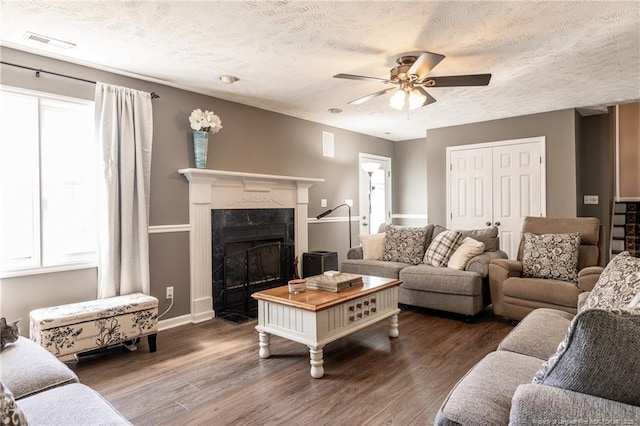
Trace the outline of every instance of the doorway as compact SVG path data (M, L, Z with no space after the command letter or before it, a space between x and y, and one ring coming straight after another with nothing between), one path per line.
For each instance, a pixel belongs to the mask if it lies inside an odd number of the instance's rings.
M359 153L359 178L360 234L364 234L377 233L381 224L390 223L391 219L392 183L391 162L391 158L372 154Z
M510 259L515 259L517 255L523 221L526 216L546 216L545 137L530 138L450 147L446 148L447 162L447 226L451 229L477 229L488 226L497 226L499 231L500 248L507 253Z

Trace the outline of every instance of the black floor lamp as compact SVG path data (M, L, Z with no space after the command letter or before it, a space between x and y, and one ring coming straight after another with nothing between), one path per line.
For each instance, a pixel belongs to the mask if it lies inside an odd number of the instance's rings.
M351 233L352 235L351 226L351 206L348 204L344 203L342 204L337 206L322 213L317 216L316 215L316 219L320 219L328 215L337 209L343 206L347 206L348 207L348 211L349 219L348 218L349 226L349 248L352 248L352 240Z

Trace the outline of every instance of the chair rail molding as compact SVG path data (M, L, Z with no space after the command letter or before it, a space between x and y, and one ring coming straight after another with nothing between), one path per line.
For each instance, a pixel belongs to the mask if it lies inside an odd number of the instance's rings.
M148 227L149 234L171 233L178 232L187 232L191 229L189 224L172 224L170 225L153 225Z

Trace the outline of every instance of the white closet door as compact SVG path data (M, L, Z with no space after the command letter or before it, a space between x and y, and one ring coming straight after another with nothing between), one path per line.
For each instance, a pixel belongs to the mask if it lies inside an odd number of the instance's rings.
M499 227L500 246L512 259L516 258L520 240L523 221L526 216L541 216L542 212L541 191L541 158L540 147L538 143L507 145L493 148L493 216L494 224Z
M450 158L450 209L451 229L478 229L492 223L492 160L491 149L481 148L452 151Z
M545 193L544 137L522 140L504 141L447 148L448 170L448 221L447 226L451 229L478 229L495 224L499 229L500 247L512 259L516 258L525 216L546 216L545 201Z

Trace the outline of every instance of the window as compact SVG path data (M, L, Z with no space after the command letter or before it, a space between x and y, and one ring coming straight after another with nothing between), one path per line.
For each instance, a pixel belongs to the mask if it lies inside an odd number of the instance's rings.
M2 87L0 91L0 275L10 276L95 266L97 241L96 206L97 156L94 122L94 102L31 91Z

